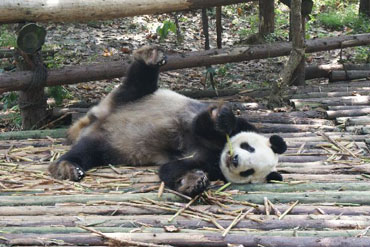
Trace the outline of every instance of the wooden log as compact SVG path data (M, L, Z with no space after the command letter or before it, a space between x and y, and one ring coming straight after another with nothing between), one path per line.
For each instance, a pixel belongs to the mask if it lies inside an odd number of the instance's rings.
M314 85L308 85L294 89L290 89L292 95L298 94L299 95L303 94L319 92L319 93L324 92L349 92L353 91L355 93L357 92L368 91L370 90L369 81L354 81L352 82L342 82L326 84Z
M334 176L330 174L306 174L296 173L294 174L283 174L284 180L289 181L304 181L309 182L313 181L318 182L331 182L340 181L357 182L361 180L365 180L368 181L368 180L360 175L355 175L349 174L351 175L343 174L335 174L335 176Z
M370 107L366 107L366 106L359 109L341 110L330 110L326 111L327 115L329 119L334 119L340 117L352 117L365 115L370 114Z
M347 131L356 132L354 133L363 134L370 134L370 127L367 125L359 125L355 126L346 126L345 129Z
M242 191L249 191L254 192L259 191L274 192L278 193L282 192L313 191L321 191L319 190L328 191L338 191L336 190L345 191L370 191L370 184L366 182L359 183L312 183L290 184L251 184L241 185L233 184L227 188L231 190L236 189Z
M324 165L318 166L320 165L306 166L296 166L298 165L291 166L283 165L285 166L280 166L278 167L278 171L282 173L291 173L312 174L357 174L362 175L360 174L370 173L370 165L366 165L348 166L348 164L339 164L335 165Z
M171 222L167 222L171 215L146 215L144 216L138 215L126 217L127 216L79 216L77 220L75 216L51 216L46 218L42 216L9 216L7 221L5 219L0 219L3 229L10 227L39 227L52 225L57 226L74 227L80 225L93 225L96 227L114 227L133 228L135 224L146 225L150 225L158 228L172 225L176 227L191 229L198 229L204 227L214 227L213 223L205 220L179 217ZM263 222L258 222L250 220L246 220L239 222L235 227L242 228L263 230L286 229L293 229L298 226L307 229L315 229L319 230L324 228L347 229L355 229L367 227L370 222L369 216L344 216L339 218L328 215L318 215L314 216L298 215L287 216L285 220L279 220L274 214L269 217L263 217ZM231 224L234 218L229 216L230 219L217 219L219 225L225 228ZM248 216L252 219L261 220L261 215L255 216Z
M305 70L305 79L307 80L311 79L324 77L325 78L329 78L329 76L332 71L341 70L370 70L370 64L344 64L346 65L340 64L324 64L320 65L311 65L306 67Z
M365 126L369 124L370 124L370 117L366 116L358 116L356 117L337 117L336 120L339 123L349 125L356 125Z
M66 137L66 133L67 129L64 129L60 128L62 129L42 130L37 130L23 131L5 132L1 133L0 138L0 140L13 140L32 139L36 139L45 138L48 136L54 138L62 138Z
M221 234L214 233L202 234L203 233L192 234L190 239L189 234L175 233L160 233L156 234L148 233L105 233L111 238L142 242L146 242L158 244L168 244L178 246L195 246L224 247L230 244L249 246L256 246L260 245L264 246L277 247L281 246L288 247L308 247L312 246L319 247L336 247L340 246L363 247L367 247L369 242L369 238L365 237L360 238L356 237L339 237L335 238L315 237L292 237L270 236L254 236L229 234L225 237L222 237ZM41 235L33 234L3 234L3 238L0 239L0 243L11 246L20 245L43 245L57 241L72 245L89 245L93 246L100 245L105 245L105 241L99 236L92 234L81 234L45 234Z
M364 91L360 91L357 93L353 91L332 92L311 92L300 94L296 94L295 93L294 98L298 99L317 98L322 98L337 97L348 96L352 96L355 94L360 94L364 95L367 91L365 89Z
M196 0L185 0L169 1L161 0L157 1L139 0L126 0L122 1L110 0L101 1L97 0L87 2L82 0L67 0L62 2L51 2L47 0L24 1L17 3L10 0L5 0L0 3L0 23L35 22L79 22L84 21L109 19L149 14L158 14L197 9L246 2L241 0L208 0L204 1Z
M0 216L37 216L48 215L52 216L97 215L115 216L118 215L169 215L169 218L172 214L167 210L158 208L140 207L130 206L126 205L123 207L115 205L56 205L54 206L19 206L15 207L11 206L6 206L0 207ZM347 206L326 206L298 205L291 210L291 215L299 215L319 214L318 207L328 215L349 215L370 216L370 206ZM315 183L313 184L307 183L305 184L298 184L301 186L282 184L269 184L268 189L257 185L252 188L254 189L264 191L277 192L281 191L279 187L284 188L284 191L295 191L317 189L322 189L337 190L343 188L346 190L361 190L363 184L368 187L368 183L353 183L356 185L351 185L352 183L342 183L342 187L339 183ZM216 205L195 205L191 207L199 211L208 211L212 213L219 214L222 208ZM264 206L260 206L253 211L254 214L265 214ZM279 211L284 212L288 209L289 205L285 205L277 204L276 206ZM236 210L241 207L238 205L229 205L230 210ZM234 189L238 189L238 186L232 185ZM295 186L297 190L294 189Z
M356 79L369 78L370 76L370 70L348 70L346 71L332 71L329 75L329 80L330 82L339 81L352 80Z
M362 109L370 107L368 106L363 106L359 105L361 106L328 106L328 110L336 111L339 110L349 110Z
M221 64L233 62L238 62L271 57L284 56L289 54L291 50L291 43L285 42L278 43L225 49L213 49L206 51L200 51L168 56L168 63L162 67L162 71L172 70L186 68L207 66L217 64ZM54 70L49 70L46 86L52 86L77 83L105 79L110 79L124 76L127 70L128 62L109 62L111 63L95 64L80 66L72 66ZM306 40L306 52L314 52L370 44L370 34L358 34L360 35L345 36L311 40ZM0 78L0 92L25 89L32 76L32 72L17 72L15 73L3 73Z
M314 124L285 124L265 123L254 123L254 125L258 128L260 132L265 133L276 133L277 130L283 132L294 132L307 131L311 131L320 130L328 132L333 131L339 131L339 128L338 128L334 126L330 126L318 124L312 125Z
M301 124L324 125L333 126L334 123L325 119L326 115L324 112L312 111L306 111L308 112L302 111L298 112L280 113L269 112L253 111L249 111L247 112L243 112L241 116L247 119L248 121L253 122L275 123L286 124Z
M305 136L291 137L288 135L284 135L278 134L281 136L288 142L290 143L295 142L301 142L299 143L308 142L321 142L325 140L326 139L321 136L314 135L312 136ZM345 134L343 134L339 133L337 134L328 135L333 139L340 142L345 141L345 142L358 141L363 141L368 138L370 138L370 136L368 135L357 135Z
M293 162L302 163L311 162L322 161L327 160L328 157L326 155L314 156L302 156L296 155L298 156L280 156L279 159L280 162ZM286 171L288 170L283 170ZM289 171L288 173L290 173Z
M364 230L337 230L333 229L320 231L321 230L281 230L259 231L246 231L245 229L235 228L228 233L235 235L243 233L247 233L251 234L255 236L283 236L290 237L296 235L302 237L314 237L312 236L321 237L355 237L364 232ZM14 227L0 228L0 230L9 234L15 234L19 233L28 234L65 234L86 233L86 230L79 227L51 226L45 226L43 227ZM133 231L138 228L118 227L94 227L94 229L100 232L107 233L129 233ZM140 230L139 232L156 234L157 233L163 233L166 231L162 228L155 228L151 227L149 228L145 228ZM214 231L193 229L181 229L182 233L192 234L203 233L214 233ZM364 236L368 236L366 233Z
M234 200L246 201L259 204L263 204L264 200L263 197L268 197L272 203L276 202L285 203L298 200L302 203L347 203L349 202L362 205L370 205L370 199L368 196L368 192L364 191L355 191L335 192L332 191L328 192L317 192L295 193L264 193L240 195L233 195ZM0 202L0 206L40 205L54 205L57 203L65 203L69 202L78 203L84 203L96 201L126 201L139 200L143 197L155 200L157 199L157 193L147 193L143 194L137 193L139 194L117 194L113 195L107 194L81 195L49 196L38 197L37 201L33 196L3 196ZM182 200L172 194L163 193L161 200L174 201ZM337 175L333 179L339 179L345 175ZM306 180L310 179L311 175L307 175ZM328 180L333 180L332 174Z
M368 105L370 102L370 96L345 96L343 97L334 97L327 99L320 98L302 99L290 99L291 104L298 109L307 105L314 104L325 106L340 105Z

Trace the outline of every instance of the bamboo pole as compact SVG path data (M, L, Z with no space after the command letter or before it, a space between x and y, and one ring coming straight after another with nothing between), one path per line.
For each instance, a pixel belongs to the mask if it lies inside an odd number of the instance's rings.
M191 235L179 233L158 233L154 235L151 233L105 233L110 237L125 240L148 242L158 244L165 244L187 246L212 246L216 247L220 246L224 247L228 244L232 244L248 246L255 246L260 245L264 246L305 247L313 246L318 247L336 247L340 246L363 247L367 247L369 243L369 238L365 237L360 238L356 237L339 237L335 238L315 237L304 237L262 236L235 235L233 234L228 235L224 238L219 234L214 233L204 234L200 233ZM43 245L57 241L67 244L76 245L104 245L104 241L101 237L91 234L44 234L40 240L40 235L34 234L3 234L3 238L8 240L0 239L0 243L5 243L11 246L18 245Z
M332 105L368 105L370 102L370 96L344 96L342 97L332 97L327 99L321 98L300 99L290 99L290 101L294 106L298 108L311 103L315 103L319 105L331 106Z
M335 191L329 191L327 192L308 192L304 193L300 192L292 193L260 193L236 195L233 196L234 200L241 201L245 201L258 204L263 204L263 197L267 196L272 203L280 202L281 203L286 203L298 200L302 203L350 203L364 205L370 205L370 197L368 197L369 191L343 191L339 192ZM36 201L34 196L3 196L0 202L0 206L42 205L54 205L57 203L84 203L96 201L105 201L122 202L134 200L139 200L144 196L152 200L157 200L157 193L139 193L137 194L116 194L112 195L106 194L80 195L66 195L48 196L38 197ZM161 198L161 200L172 201L182 201L178 197L172 194L164 193Z
M261 231L249 230L242 228L233 228L229 234L233 235L244 234L249 233L247 234L258 236L284 236L288 237L297 235L301 237L315 237L313 236L322 237L355 237L363 232L363 230L338 230L334 229L326 230L278 230ZM22 233L25 234L65 234L86 233L86 231L78 227L51 226L46 226L42 227L12 227L0 228L0 230L12 234ZM104 233L128 233L134 230L136 228L116 227L94 227L94 229ZM181 229L182 233L192 234L203 233L214 233L214 231L205 230L199 229ZM141 229L141 232L146 233L163 233L166 231L162 228L157 228L151 227ZM364 235L369 236L370 234Z
M141 216L137 215L128 217L122 216L77 216L52 216L48 217L42 216L11 216L0 220L2 226L0 229L6 231L7 228L15 230L24 228L29 229L32 227L39 231L38 234L53 232L46 232L50 226L76 227L81 226L93 227L95 228L100 227L108 229L121 227L124 228L136 228L141 225L151 226L157 228L163 228L167 226L173 226L184 229L200 229L208 227L214 227L214 224L205 220L194 218L190 218L179 217L169 223L162 215L149 215ZM284 215L282 220L278 220L280 217L273 215L268 216L264 215L248 215L248 220L243 218L235 224L235 228L253 229L266 231L280 229L293 229L299 226L306 229L310 229L321 230L326 228L341 229L363 229L370 225L370 216L346 216L320 215L291 215L292 211L288 211L287 215ZM225 229L235 222L235 217L230 219L221 219L217 220L218 224Z
M124 215L168 215L169 218L171 213L167 210L159 208L154 208L133 206L107 205L100 205L96 206L92 205L81 205L67 206L58 205L54 206L4 206L0 207L0 216L10 217L11 216L40 216L44 215L53 216L60 216L67 217L65 216L84 215L86 216L91 215L109 216ZM330 215L342 215L340 216L351 215L370 216L370 206L358 206L354 207L348 206L323 206L301 205L297 205L291 212L291 214L296 216L301 214L305 215L321 213L317 210L319 209ZM219 213L219 209L224 209L216 205L197 205L191 207L197 210L205 212L208 211L212 213ZM275 205L278 210L284 212L290 206L288 205L277 204ZM265 214L264 206L261 206L253 211L254 214ZM229 210L233 211L239 209L240 205L228 205ZM270 192L278 192L279 190L272 189ZM304 186L302 189L306 189Z
M61 129L41 130L18 131L6 132L2 132L0 136L0 140L12 140L31 139L38 139L45 138L48 136L54 138L62 138L66 137L66 133L67 129L62 129L61 127Z

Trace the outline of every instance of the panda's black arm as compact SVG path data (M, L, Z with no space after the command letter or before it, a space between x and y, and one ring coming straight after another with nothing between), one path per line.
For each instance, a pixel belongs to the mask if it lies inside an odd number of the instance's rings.
M244 131L248 131L257 132L257 129L245 119L235 116L230 108L223 106L218 110L216 117L212 117L212 111L216 109L212 107L198 114L195 118L193 122L193 133L201 140L206 141L206 145L207 144L211 143L219 148L223 148L226 141L226 133L232 136L240 132Z
M232 135L234 135L238 133L243 131L250 132L258 132L257 128L246 120L245 118L237 117L236 120L236 124L234 130L232 131Z
M127 76L124 83L119 86L116 92L113 97L113 101L115 105L121 105L138 99L144 96L152 93L156 91L158 87L157 82L158 82L159 70L160 66L154 65L149 66L145 62L141 61L135 60L130 66L127 73Z
M192 128L194 136L197 137L200 144L206 145L208 147L214 149L222 149L226 141L226 134L231 134L236 126L236 118L232 112L228 107L223 106L219 108L212 106L208 109L203 111L196 116L193 121Z

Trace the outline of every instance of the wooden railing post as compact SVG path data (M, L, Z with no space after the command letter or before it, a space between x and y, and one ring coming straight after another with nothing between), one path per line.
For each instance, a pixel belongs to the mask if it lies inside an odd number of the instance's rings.
M43 125L47 117L47 100L44 91L44 86L46 85L47 71L42 60L41 52L41 48L44 43L46 32L44 29L32 23L22 26L18 34L17 41L17 65L19 70L29 70L33 71L31 82L26 89L19 91L19 98L18 102L21 113L22 121L22 129L28 130L31 129L37 129Z

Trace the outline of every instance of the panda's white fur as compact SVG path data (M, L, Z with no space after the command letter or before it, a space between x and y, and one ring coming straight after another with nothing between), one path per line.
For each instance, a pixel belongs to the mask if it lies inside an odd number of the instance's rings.
M252 132L242 132L230 138L230 141L234 155L238 155L239 159L237 167L233 165L230 158L230 149L229 144L226 144L222 152L220 163L220 167L226 179L231 182L236 183L251 183L266 182L266 177L270 172L275 171L278 163L278 155L272 151L269 139L259 134ZM254 148L254 153L241 148L241 143L247 143ZM254 173L246 177L240 176L240 173L253 168Z

